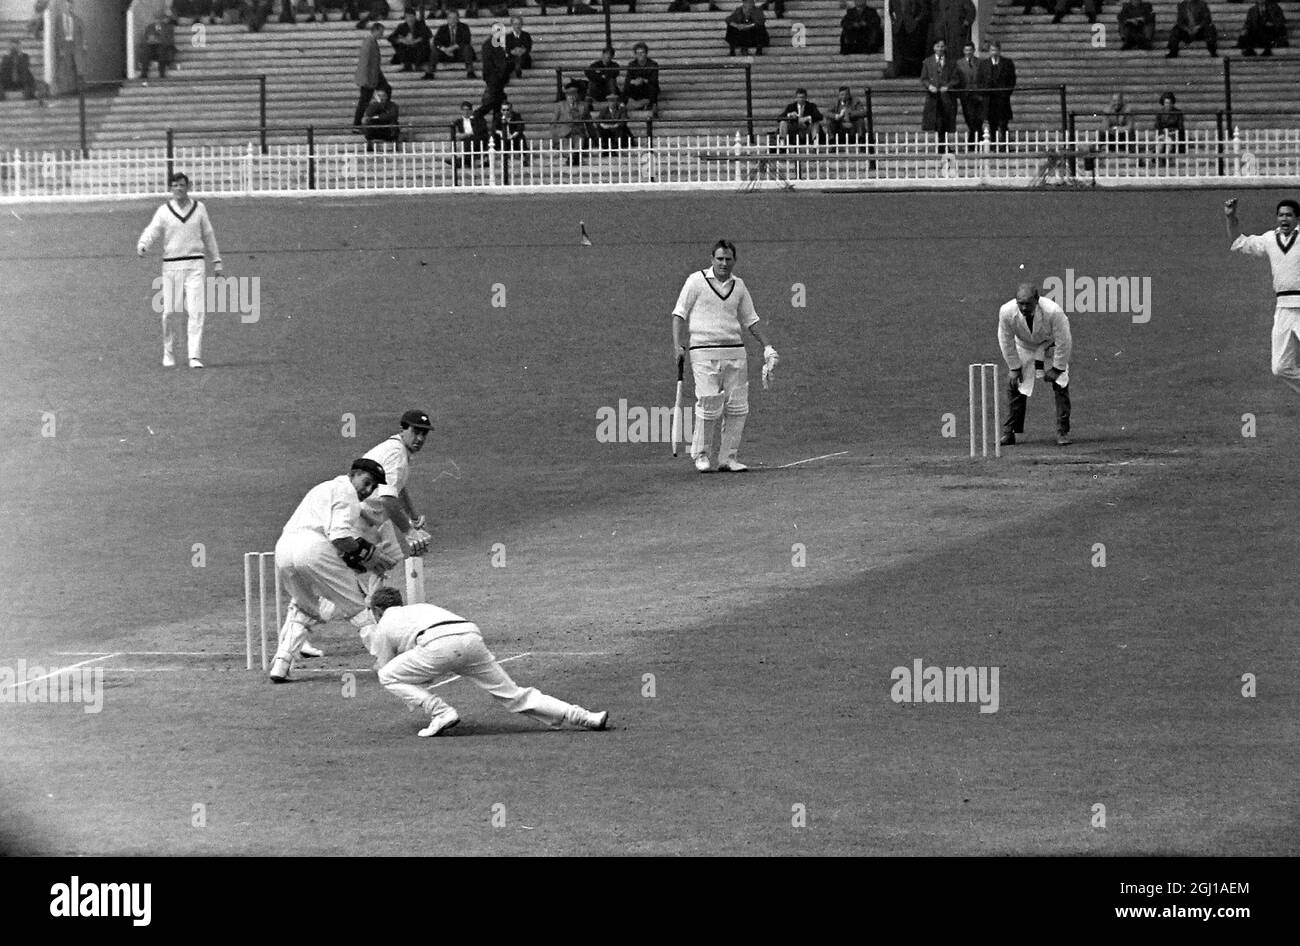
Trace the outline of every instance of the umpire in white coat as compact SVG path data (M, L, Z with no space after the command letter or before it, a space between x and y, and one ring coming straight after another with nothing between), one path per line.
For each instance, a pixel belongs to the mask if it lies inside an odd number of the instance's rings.
M998 340L1002 355L1009 370L1009 409L1000 442L1004 446L1016 444L1016 434L1023 434L1027 401L1039 376L1045 381L1055 394L1057 445L1069 445L1071 403L1068 388L1072 342L1068 319L1061 307L1050 299L1040 298L1038 289L1030 283L1021 283L1014 298L1000 308L998 320ZM1049 360L1051 364L1039 375L1037 369Z

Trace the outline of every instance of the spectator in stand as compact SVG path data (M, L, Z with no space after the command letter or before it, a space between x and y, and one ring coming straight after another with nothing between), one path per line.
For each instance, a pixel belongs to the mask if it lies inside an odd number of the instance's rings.
M1156 153L1158 157L1158 166L1165 166L1168 155L1185 151L1186 130L1182 111L1176 107L1176 98L1173 92L1166 92L1161 96L1160 103L1161 107L1155 118L1154 126L1156 133Z
M474 109L469 101L461 101L460 106L460 115L450 123L451 140L467 156L473 156L472 160L477 160L482 151L486 149L489 133L486 121L480 114L475 114ZM455 166L463 166L471 157L462 158L458 157Z
M1121 50L1138 49L1149 50L1153 48L1155 25L1155 15L1152 5L1146 0L1124 0L1117 17L1122 42Z
M56 15L54 22L56 33L54 40L56 63L56 82L60 94L74 93L80 88L84 75L84 58L87 48L83 22L76 12L73 0L65 0L64 10L61 15Z
M503 99L493 113L491 128L491 137L494 149L500 151L520 151L523 155L524 165L530 164L524 123L518 112L513 109L508 99Z
M1177 7L1176 23L1170 34L1166 58L1174 58L1178 56L1180 43L1189 43L1199 39L1205 41L1210 57L1217 57L1217 30L1212 20L1212 15L1209 7L1205 0L1180 0Z
M390 89L386 87L376 88L373 100L368 105L363 120L364 132L367 143L367 151L374 151L374 141L394 143L400 142L400 135L398 106L389 99Z
M568 163L573 166L578 166L589 136L590 108L586 101L580 98L580 88L576 83L571 82L565 86L565 98L557 103L552 128L552 138L561 149L569 152Z
M647 44L639 42L634 45L634 59L627 68L622 96L622 100L630 112L647 112L649 117L657 117L660 92L658 76L659 63L649 57Z
M598 114L596 121L596 132L602 153L607 153L609 150L631 145L633 140L628 124L629 109L621 100L617 90L611 90L606 97L606 101Z
M165 78L167 68L172 64L175 54L175 20L165 12L160 12L156 18L146 26L143 36L141 55L141 79L148 79L150 63L154 61L158 63L159 78Z
M1256 0L1256 4L1247 11L1243 30L1239 37L1237 45L1244 56L1256 56L1256 48L1263 48L1262 56L1272 56L1272 49L1276 47L1285 47L1289 45L1285 16L1279 4L1270 0Z
M366 12L357 20L356 29L367 29L372 23L382 21L390 15L391 11L386 0L371 0L362 4Z
M37 88L37 81L31 70L30 57L22 51L20 39L10 38L8 53L0 61L0 101L4 100L7 91L21 91L24 98L30 100L36 98Z
M465 64L467 78L477 78L473 67L475 56L470 27L460 22L458 12L453 9L447 12L446 21L433 35L431 52L422 80L434 80L437 64L445 62L461 62ZM486 62L484 67L486 75L487 69Z
M875 10L867 5L867 0L853 0L853 6L849 7L841 21L840 54L845 55L880 53L883 47L883 27L879 15Z
M1082 6L1089 23L1095 23L1101 8L1101 0L1055 0L1055 10L1052 23L1060 23L1072 8Z
M785 6L785 0L763 0L762 3L757 4L757 8L762 11L766 12L769 5L773 6L774 16L777 20L784 18Z
M382 22L373 21L367 34L361 44L355 76L355 81L359 88L359 98L354 114L354 129L360 131L367 109L377 88L391 89L380 68L381 58L379 39L385 29Z
M1122 92L1116 92L1112 94L1110 103L1103 115L1103 136L1111 150L1131 150L1131 139L1134 129L1134 122Z
M826 133L829 142L834 144L849 143L857 143L865 140L866 128L866 107L856 102L848 86L841 86L838 90L836 103L825 118Z
M49 5L49 0L35 0L33 14L32 18L28 22L28 26L29 32L33 38L39 39L43 38L44 32L44 14Z
M988 87L988 63L977 57L974 42L968 41L964 44L962 59L956 64L962 90L959 94L961 110L967 129L967 145L973 146L982 139L987 119L986 93L982 90Z
M893 36L893 52L892 75L896 77L919 77L926 55L930 18L928 0L888 0Z
M618 92L619 65L615 59L615 49L611 46L606 46L602 52L601 58L593 62L584 73L588 82L586 93L588 102L605 101L610 91Z
M265 24L271 13L271 0L246 0L245 7L245 21L250 32L259 32Z
M922 123L922 131L938 132L941 136L955 131L956 107L953 91L960 87L960 77L955 62L946 55L946 42L941 39L933 44L934 54L926 59L922 66L921 83L926 92Z
M401 65L402 72L410 72L422 67L426 67L431 57L433 34L425 22L418 19L415 9L407 8L402 21L387 38L394 51L390 64Z
M672 0L667 8L667 12L683 12L688 13L692 12L691 6L692 0ZM711 1L708 4L707 12L722 12L721 8ZM701 0L694 0L694 2L701 2Z
M482 44L481 51L483 66L483 76L487 93L492 100L494 111L505 98L505 89L513 74L510 58L503 45L494 44L492 34Z
M770 45L770 38L765 25L765 17L763 12L755 7L754 0L743 0L742 5L736 8L726 19L725 40L729 48L728 56L734 56L738 48L744 56L747 49L753 49L755 55L762 55L764 48Z
M816 105L808 100L806 88L797 88L795 94L795 100L787 105L777 118L777 133L780 138L790 142L815 144L817 141L819 129L825 118Z
M986 98L987 118L991 136L994 141L1004 141L1008 134L1009 123L1012 118L1011 96L1016 84L1016 73L1014 61L1009 58L1003 57L1000 42L991 42L988 47L989 51L987 79L989 91Z
M934 0L929 30L930 45L941 39L945 42L947 51L957 55L971 36L971 28L976 20L976 10L971 0Z
M1054 14L1057 0L1024 0L1022 14L1026 16L1031 15L1035 6L1041 6L1050 14Z
M532 68L531 52L533 41L531 34L523 29L523 20L517 16L512 16L509 21L510 29L505 36L505 49L515 78L523 78L523 70Z

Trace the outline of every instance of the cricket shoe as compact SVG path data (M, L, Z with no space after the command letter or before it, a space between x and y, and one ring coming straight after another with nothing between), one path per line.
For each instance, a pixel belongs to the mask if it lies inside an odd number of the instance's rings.
M594 731L606 731L609 718L609 711L602 711L598 713L588 712L586 718L583 723L584 728Z
M271 682L276 684L285 683L289 679L290 662L282 658L276 658L273 662L268 675Z
M418 732L419 737L433 737L457 725L460 720L458 713L454 708L448 708L432 716L428 726Z
M717 467L719 472L744 472L748 470L748 466L734 459L721 463Z
M198 368L204 368L205 366L201 360L197 358L189 358L189 367L193 369Z
M176 363L173 354L164 353L162 360L162 366L166 368L174 367Z
M1016 441L1014 433L1007 433L1002 435L999 441L999 446L1006 446L1015 445Z
M694 462L696 470L702 473L710 472L711 463L709 458L707 455L701 454L695 458Z
M1067 446L1073 443L1072 439L1066 434L1059 434L1057 437L1056 442L1058 446Z
M304 643L300 651L301 656L309 658L317 658L325 656L323 650L315 646L309 641Z

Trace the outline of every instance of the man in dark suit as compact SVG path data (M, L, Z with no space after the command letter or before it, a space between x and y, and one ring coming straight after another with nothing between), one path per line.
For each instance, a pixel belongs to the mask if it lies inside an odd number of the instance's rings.
M933 55L924 60L921 72L921 83L926 92L921 130L947 133L955 132L956 109L954 91L960 87L960 78L954 61L947 56L945 40L938 40L933 45Z
M977 57L974 42L968 41L964 44L962 58L957 64L961 88L960 103L964 121L968 130L967 139L968 145L973 145L981 140L986 119L986 94L983 90L988 86L987 75L987 62Z
M1155 27L1155 15L1152 5L1146 0L1125 0L1120 9L1117 17L1119 26L1123 50L1135 49L1152 50Z
M883 47L883 27L879 14L867 4L867 0L855 0L855 5L847 10L841 21L840 54L845 55L879 53Z
M459 21L459 13L453 9L448 11L446 21L433 35L431 53L426 70L422 78L426 80L434 80L437 64L444 62L463 62L466 67L466 78L477 78L473 66L475 57L470 28ZM487 68L485 63L485 76Z
M523 69L532 67L531 52L533 41L530 33L523 29L523 23L521 18L513 15L510 19L510 29L505 36L505 47L515 78L523 78Z
M1009 123L1012 118L1011 95L1016 83L1016 73L1014 61L1002 56L1001 44L993 41L989 46L989 56L987 62L987 88L994 91L988 91L986 100L987 118L992 140L1006 140Z
M1205 0L1179 0L1175 27L1171 30L1166 58L1174 58L1178 56L1180 43L1189 43L1198 39L1204 40L1211 58L1217 56L1217 30L1212 20L1212 15L1209 7Z
M378 40L385 30L382 22L374 21L362 42L358 57L358 63L355 75L355 81L359 88L359 98L354 114L354 129L360 131L367 108L377 88L392 89L380 70L381 53Z
M467 154L480 153L486 149L489 136L486 120L480 115L475 115L473 107L469 101L461 101L460 106L460 116L450 123L450 131L451 139L459 149ZM470 158L457 157L456 162L457 166L463 166Z
M386 88L378 88L363 117L364 133L367 143L367 151L374 151L374 141L396 143L400 141L399 115L398 106L389 99L390 90Z
M588 84L586 92L588 102L604 101L610 91L617 91L620 66L614 58L615 52L613 46L607 46L602 52L601 58L595 61L586 69L585 74Z
M22 91L24 98L29 100L36 97L36 80L30 66L30 57L22 52L20 39L14 38L10 40L8 53L0 61L0 101L4 100L6 91Z
M524 122L518 112L514 111L508 100L503 100L493 113L490 133L494 150L505 151L521 151L525 165L530 163Z
M607 94L605 103L597 115L595 126L602 153L632 144L632 137L628 124L628 108L621 100L617 90L611 90Z
M777 118L778 135L785 140L797 143L816 143L819 130L823 121L823 115L817 106L809 101L806 89L798 87L795 94L795 100L787 105Z
M430 58L433 36L432 32L424 21L418 19L414 10L409 8L405 12L403 22L398 25L388 37L388 41L395 51L391 61L393 65L401 65L403 72L409 72L426 65Z
M1256 0L1256 4L1247 11L1243 32L1239 36L1237 45L1244 56L1256 56L1256 48L1263 48L1262 56L1271 56L1273 47L1284 47L1289 45L1285 16L1280 6L1272 0Z

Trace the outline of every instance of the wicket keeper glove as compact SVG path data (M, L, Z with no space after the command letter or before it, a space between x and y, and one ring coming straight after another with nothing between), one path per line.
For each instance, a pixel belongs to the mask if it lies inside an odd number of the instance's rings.
M352 570L359 573L366 571L366 565L375 553L375 546L365 539L357 538L357 548L351 552L343 554L342 558L345 564Z
M770 380L776 367L779 365L779 357L775 348L769 345L765 347L763 354L764 360L764 366L762 370L762 383L765 390L770 386Z

